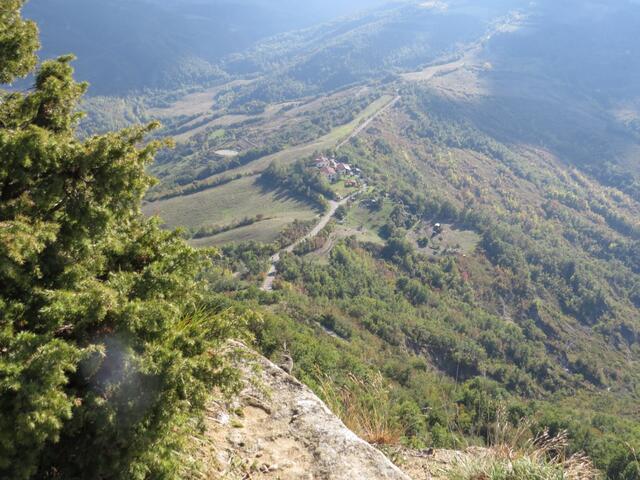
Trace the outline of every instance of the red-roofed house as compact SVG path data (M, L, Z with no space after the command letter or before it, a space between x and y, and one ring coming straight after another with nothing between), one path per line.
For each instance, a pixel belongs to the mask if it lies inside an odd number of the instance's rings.
M338 163L336 167L336 170L338 174L345 175L350 175L352 172L351 166L345 163Z
M331 167L326 166L326 167L321 168L320 171L326 177L330 180L335 180L337 177L337 173L335 169Z

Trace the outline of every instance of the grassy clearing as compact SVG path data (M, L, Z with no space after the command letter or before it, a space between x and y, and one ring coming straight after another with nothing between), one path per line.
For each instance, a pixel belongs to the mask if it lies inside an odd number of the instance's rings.
M167 107L160 107L150 108L147 113L152 117L157 118L168 118L183 115L189 115L208 114L214 107L214 96L225 89L248 84L256 80L247 80L242 79L229 82L225 84L215 86L184 95Z
M475 232L467 230L462 230L450 224L443 224L443 230L441 234L436 236L432 236L433 228L431 224L421 222L408 232L407 239L411 241L416 249L423 253L434 256L444 252L455 253L470 254L474 252L480 240L480 236ZM425 247L420 247L419 242L420 238L428 238L428 245Z
M354 204L350 209L344 224L346 227L350 227L360 232L363 237L361 240L381 244L385 242L379 235L379 230L388 220L393 205L390 203L385 204L381 210L377 211L370 210L359 203Z
M309 205L299 200L286 196L279 192L265 190L256 183L257 177L245 177L224 185L197 193L149 203L142 208L146 215L159 215L169 227L184 226L194 228L213 225L227 225L246 217L253 217L260 214L272 220L260 222L251 226L255 229L266 227L265 235L270 237L275 229L295 220L309 220L315 217L318 213ZM225 232L228 238L232 232Z
M364 110L351 122L336 128L326 136L322 138L335 143L342 140L353 132L360 124L373 116L390 102L394 98L390 95L384 95L372 103Z
M307 259L312 260L320 264L328 264L329 260L329 256L334 247L339 241L353 236L358 242L369 243L384 244L383 240L376 234L363 228L357 229L341 224L339 224L334 227L335 228L323 246L317 250L311 252L306 255Z
M331 186L332 190L342 198L343 198L357 191L359 187L347 187L345 184L345 180L340 180Z
M309 253L306 257L319 263L324 264L328 262L329 254L333 248L340 240L351 237L355 237L358 242L367 243L372 243L381 245L385 243L378 233L378 230L386 221L390 208L384 209L379 212L371 212L357 202L348 207L347 217L342 221L337 221L325 244L319 249Z

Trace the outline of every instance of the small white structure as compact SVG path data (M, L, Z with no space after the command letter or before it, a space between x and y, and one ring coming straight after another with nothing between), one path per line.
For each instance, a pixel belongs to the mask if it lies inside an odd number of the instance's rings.
M342 175L350 175L352 174L352 170L349 164L343 163L338 163L336 167L335 168L338 173Z

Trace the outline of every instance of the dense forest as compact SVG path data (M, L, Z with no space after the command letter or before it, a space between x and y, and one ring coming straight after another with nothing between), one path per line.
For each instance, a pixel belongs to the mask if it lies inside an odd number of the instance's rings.
M638 270L636 264L638 202L626 184L611 185L592 157L563 164L543 153L505 142L491 135L494 125L473 122L478 118L428 88L405 87L401 104L390 118L351 143L344 153L360 166L375 190L349 209L376 220L375 228L382 242L361 242L352 236L332 246L325 264L312 255L315 249L322 249L323 239L280 260L276 301L238 283L238 297L273 306L273 314L256 336L265 353L277 354L283 328L287 331L287 345L293 345L298 375L330 401L336 389L355 390L373 403L363 407L378 412L380 398L386 399L389 419L406 443L454 447L488 441L495 417L504 408L514 425L530 420L532 432L569 430L572 451L586 451L609 478L638 478L638 464L634 452L640 440L636 413L639 326L637 316ZM478 241L469 248L429 249L439 238L427 227L438 222L449 230L473 232ZM265 175L293 182L290 188L301 190L295 179L305 164L299 163L286 172L274 168ZM379 371L390 389L387 397L363 390L358 378L374 385Z
M310 0L303 5L289 0L266 4L259 0L208 1L184 0L150 1L136 0L52 0L44 2L33 1L26 4L25 16L38 22L42 32L44 57L53 57L73 51L78 55L78 78L92 83L91 95L121 95L152 90L167 90L218 82L227 76L220 64L225 57L244 50L264 38L291 30L309 27L315 22L326 21L338 14L349 14L382 2L374 0L356 0L348 2Z

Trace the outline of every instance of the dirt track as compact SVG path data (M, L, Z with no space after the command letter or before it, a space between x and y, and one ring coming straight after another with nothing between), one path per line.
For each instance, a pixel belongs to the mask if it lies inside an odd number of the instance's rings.
M334 215L339 207L345 204L364 190L366 187L365 185L362 189L339 201L329 201L330 208L322 217L310 232L303 237L279 252L270 257L271 265L261 287L261 290L266 291L273 291L273 284L277 272L276 265L279 262L281 253L284 252L289 253L293 252L296 247L305 240L316 237L326 226Z

